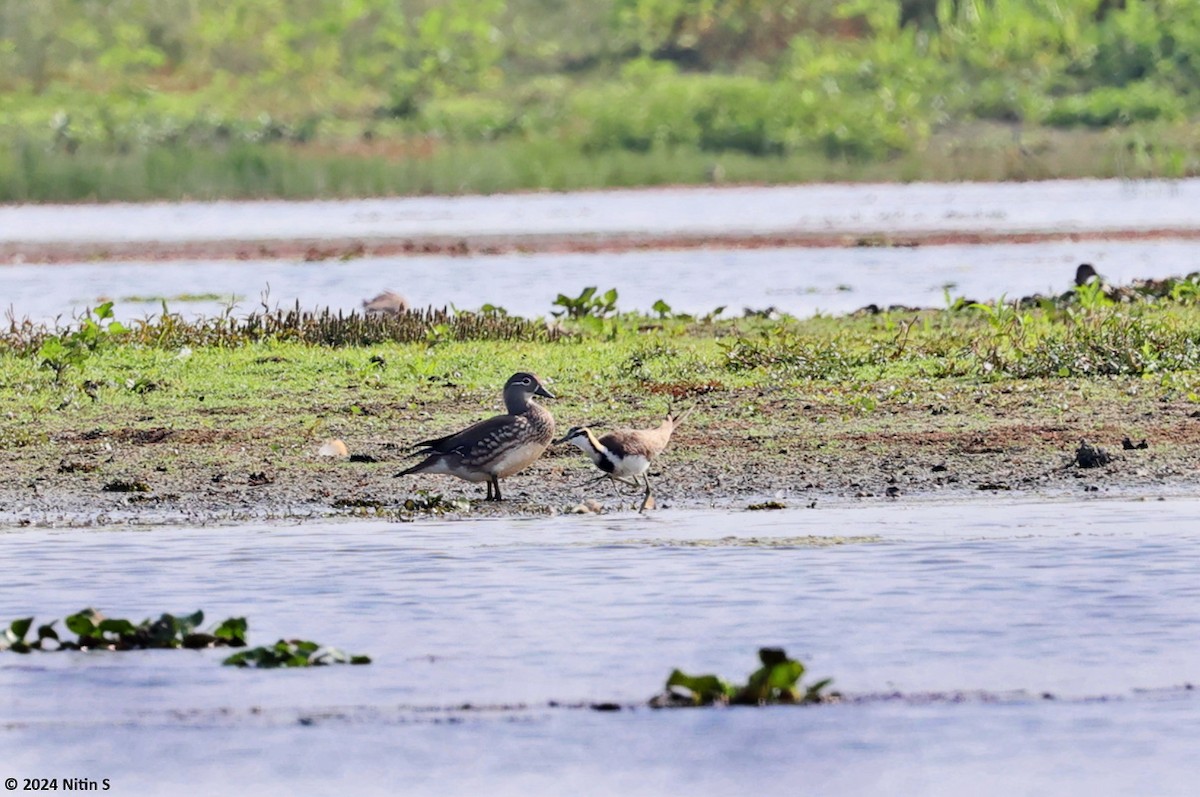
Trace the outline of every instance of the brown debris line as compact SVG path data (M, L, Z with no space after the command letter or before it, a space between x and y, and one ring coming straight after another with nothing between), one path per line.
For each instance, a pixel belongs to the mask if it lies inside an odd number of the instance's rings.
M62 443L80 443L104 441L112 441L135 445L148 445L169 442L175 444L207 444L238 439L245 439L249 436L242 432L230 430L196 429L170 429L161 427L146 429L123 428L119 429L97 429L65 432L54 436L56 441Z
M1073 452L1082 435L1115 441L1119 445L1123 435L1122 426L1111 422L1091 423L1081 421L1070 425L1058 423L1049 425L1022 423L1007 425L996 431L981 435L979 431L970 429L954 430L924 429L865 433L847 432L834 435L833 438L852 445L887 444L894 447L937 448L953 453L968 454L998 454L1040 443L1061 447L1064 453ZM1173 444L1200 444L1200 423L1182 423L1180 419L1164 415L1159 423L1147 423L1144 419L1137 424L1143 431L1142 436Z
M246 260L296 260L315 261L365 257L493 255L511 253L606 253L666 249L727 249L903 247L953 245L1020 244L1065 241L1101 241L1200 240L1200 228L1164 228L1021 232L995 231L950 231L867 233L788 231L766 233L656 234L652 233L436 236L364 239L359 237L280 240L228 240L161 242L0 242L0 264L40 263L47 264L99 261Z

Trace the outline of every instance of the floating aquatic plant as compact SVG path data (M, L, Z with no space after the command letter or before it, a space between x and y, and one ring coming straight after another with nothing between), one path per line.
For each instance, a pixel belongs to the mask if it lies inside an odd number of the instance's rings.
M800 705L827 702L836 698L836 693L824 693L833 679L826 678L806 686L799 684L807 668L801 662L788 658L783 648L761 648L758 655L762 666L749 676L745 684L737 685L726 681L715 675L689 675L678 669L673 670L666 682L665 691L651 700L650 705L655 708L724 705L761 705L784 704Z
M95 609L88 608L64 618L63 625L77 637L73 640L60 637L55 627L57 620L37 627L37 639L31 642L26 639L35 619L31 617L14 620L0 638L0 649L26 654L33 650L128 650L158 648L174 648L241 647L245 645L246 618L229 618L207 632L198 630L205 618L202 610L180 617L165 612L156 620L146 619L137 625L126 619L105 617Z
M222 665L242 667L268 668L324 666L334 664L344 664L359 665L371 663L371 659L364 655L350 655L336 648L324 646L310 640L280 640L271 647L258 647L238 652L223 660Z
M35 650L87 650L198 649L216 647L242 648L246 646L247 620L242 617L229 618L207 631L198 630L205 619L202 610L181 617L165 613L155 620L147 619L136 625L129 620L105 617L94 609L88 608L64 618L63 625L78 638L72 640L61 638L55 627L57 620L36 627L36 640L27 640L34 625L34 617L16 619L0 635L0 651L7 650L18 653L29 653ZM271 647L258 647L239 652L222 661L225 665L265 668L321 666L331 664L370 664L370 658L364 655L349 655L340 650L307 640L281 640Z

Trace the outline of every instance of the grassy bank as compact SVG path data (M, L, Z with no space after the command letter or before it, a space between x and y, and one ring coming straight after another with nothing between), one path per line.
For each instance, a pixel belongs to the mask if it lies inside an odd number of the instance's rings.
M118 154L85 151L68 159L34 144L0 153L0 202L35 202L349 198L369 196L483 194L531 190L559 191L668 185L779 184L818 182L1002 181L1071 178L1175 178L1193 175L1200 160L1200 127L1189 123L1147 125L1103 131L1028 130L1018 137L1008 124L980 123L937 132L924 147L879 160L832 158L810 153L771 155L708 151L686 146L639 151L613 150L586 152L552 139L430 144L426 155L413 159L391 156L384 147L364 146L351 153L324 146L268 143L195 150L173 146L139 148Z
M1008 0L998 3L873 0L782 4L748 0L685 3L656 0L607 0L585 6L541 0L340 3L322 0L283 4L230 0L219 4L118 2L105 4L53 0L47 7L0 1L0 24L11 45L0 52L0 202L291 196L291 198L578 188L676 183L1084 177L1180 177L1200 173L1200 106L1193 88L1199 78L1200 11L1184 0L1120 4L1096 0ZM43 19L57 14L80 24L48 27Z
M752 317L725 320L580 312L551 337L530 331L524 339L496 340L496 330L475 325L424 329L397 321L392 341L343 335L331 346L328 330L296 321L294 332L265 331L261 319L225 337L175 322L169 336L150 323L126 329L108 317L75 329L10 331L0 358L0 394L8 410L0 419L0 437L13 474L0 498L0 513L30 506L68 513L152 508L183 513L400 512L420 489L477 499L475 488L448 478L391 479L410 442L454 430L499 410L497 390L509 373L530 368L550 380L558 399L549 403L562 428L587 422L601 429L654 424L672 404L695 408L662 464L664 496L673 501L730 504L764 496L878 496L950 490L1163 489L1189 483L1200 449L1200 303L1200 283L1190 280L1144 286L1149 295L1107 296L1086 288L1059 299L1017 305L1001 303L804 320ZM602 488L577 488L592 470L573 450L552 450L528 475L513 477L516 512L563 508ZM1117 465L1092 470L1071 466L1081 437L1118 453ZM316 455L323 440L343 439L360 462L334 461ZM1124 437L1147 446L1120 452ZM127 496L113 485L144 485Z

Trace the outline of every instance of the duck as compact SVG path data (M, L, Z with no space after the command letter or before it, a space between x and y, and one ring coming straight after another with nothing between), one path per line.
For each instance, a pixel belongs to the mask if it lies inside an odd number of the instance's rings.
M539 458L550 444L555 432L555 422L550 412L531 398L537 396L556 398L535 374L520 371L509 378L503 387L503 397L507 413L481 421L461 431L439 438L422 441L411 446L417 450L410 456L424 456L423 461L398 473L394 477L423 473L452 475L472 483L487 482L486 501L502 501L499 479L510 476L526 468Z
M652 489L648 474L651 463L665 450L675 429L679 426L690 410L676 414L670 408L665 418L658 427L650 429L622 429L607 433L598 438L587 426L574 426L561 438L552 444L571 443L581 449L604 474L601 478L606 478L638 488L644 487L643 497L638 512L643 513L650 501Z

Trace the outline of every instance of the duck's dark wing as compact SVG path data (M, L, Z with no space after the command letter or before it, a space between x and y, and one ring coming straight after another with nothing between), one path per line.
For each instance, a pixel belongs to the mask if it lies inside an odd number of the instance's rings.
M463 454L475 448L492 448L496 444L509 439L517 426L514 422L514 415L500 415L478 422L459 432L440 438L425 441L415 444L414 448L421 449L413 454L445 454L456 453Z

